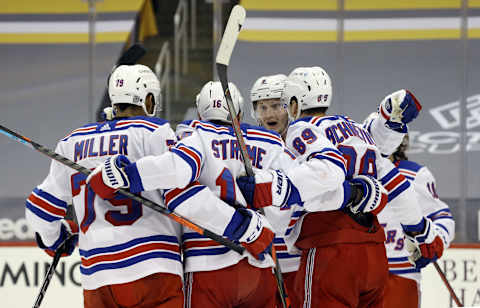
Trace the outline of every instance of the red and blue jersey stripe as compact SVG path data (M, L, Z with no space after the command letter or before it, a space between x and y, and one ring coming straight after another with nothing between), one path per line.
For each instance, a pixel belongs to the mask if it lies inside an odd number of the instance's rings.
M443 224L442 225L442 221L449 220L453 220L453 217L449 208L443 208L428 215L427 217L431 219L435 224L436 225L441 228L448 234L450 234L447 227Z
M143 261L159 258L164 259L168 259L181 262L180 252L180 248L177 237L168 235L154 235L146 237L138 238L124 243L111 246L86 250L80 249L81 261L80 272L85 275L91 275L97 272L105 270L124 268Z
M227 247L222 245L215 241L194 232L185 232L182 237L183 243L183 250L185 258L191 257L209 255L221 255L229 252L231 250Z
M409 181L394 167L388 174L384 176L381 180L382 185L384 186L388 193L388 200L391 201L395 199L399 195L410 187Z
M182 158L190 167L192 171L190 182L193 182L199 178L202 164L202 157L201 153L192 147L186 145L179 142L175 147L170 148L170 151L176 154Z
M280 136L276 133L272 131L257 126L253 126L242 122L241 127L240 127L243 133L243 137L247 140L266 142L271 144L275 144L281 146L284 144ZM215 133L221 135L229 135L235 137L233 127L229 126L223 126L214 124L214 123L196 120L184 122L185 125L188 125L194 128L209 132Z
M308 156L307 160L309 160L313 158L320 159L324 159L334 164L338 167L343 171L346 176L347 172L347 168L346 161L342 154L337 149L331 148L325 148L320 151L312 153Z
M285 235L289 235L292 231L295 226L296 222L299 220L302 215L306 213L307 212L302 210L300 211L295 211L292 215L288 226L286 230Z
M62 139L62 141L66 141L70 138L76 136L90 135L90 134L116 131L128 129L132 127L144 128L152 132L168 122L165 120L157 118L140 116L136 117L133 117L104 122L87 124L79 128L74 130L69 134Z
M40 218L49 222L50 222L62 219L66 215L67 207L67 203L44 191L38 188L35 188L26 201L26 208Z
M274 240L274 245L276 253L276 255L279 260L284 259L291 259L296 258L300 259L301 256L298 254L292 254L288 253L288 248L283 238L279 237L275 237Z
M168 208L173 212L181 203L197 194L197 193L206 188L206 186L201 185L196 181L185 187L187 188L179 189L179 188L167 190L164 193L165 203Z
M402 175L403 174L408 180L413 181L414 181L418 172L423 166L411 161L405 160L401 160L403 161L396 161L395 164Z
M420 269L418 269L408 261L408 257L394 257L392 258L388 258L388 263L389 271L390 273L399 275L402 274L416 273L420 272Z
M343 119L339 116L318 116L314 117L306 117L298 119L292 122L290 125L291 126L298 122L304 122L309 123L316 126L320 126L323 121L328 120L333 121Z

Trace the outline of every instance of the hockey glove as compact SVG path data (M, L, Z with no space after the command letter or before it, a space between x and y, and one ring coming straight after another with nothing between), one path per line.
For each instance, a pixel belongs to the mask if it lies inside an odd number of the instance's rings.
M350 200L350 203L346 206L350 208L351 212L355 214L360 213L370 213L377 215L381 212L388 202L388 194L386 190L378 180L371 176L365 175L359 175L350 181L352 191Z
M285 174L279 170L258 170L253 177L247 176L241 176L237 179L237 183L247 203L256 208L260 208L273 205L274 206L283 208L287 208L296 203L300 203L300 196L298 191Z
M263 261L265 258L265 254L268 254L271 249L274 238L273 228L264 216L250 209L242 208L235 210L243 217L243 221L230 237L231 240L238 240L245 249L257 259Z
M386 121L386 125L393 130L402 133L407 133L408 129L407 124L414 120L418 115L422 107L414 95L409 90L402 89L391 94L385 97L382 101L379 108L379 112Z
M43 249L46 253L52 257L55 255L55 251L66 241L65 245L63 249L62 257L66 256L70 256L73 252L78 242L78 233L79 229L77 224L71 220L62 220L61 223L60 235L58 239L54 243L52 246L46 246L37 232L35 235L36 241L38 246Z
M421 269L430 263L435 261L442 256L444 248L444 244L438 232L434 223L429 218L424 218L423 225L424 223L424 228L422 232L418 233L405 232L406 234L406 239L405 243L407 251L410 253L409 260L410 263L415 264L416 268Z
M108 200L114 198L116 192L121 188L129 188L132 193L137 193L144 190L135 163L131 163L125 155L116 155L111 157L110 157L101 165L97 166L87 178L87 184L89 184L95 193L104 199Z

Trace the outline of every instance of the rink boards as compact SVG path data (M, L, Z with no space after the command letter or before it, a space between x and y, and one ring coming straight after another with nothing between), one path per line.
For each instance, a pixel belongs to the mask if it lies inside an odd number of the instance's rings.
M32 305L37 294L48 266L49 256L29 242L2 242L0 246L0 293L2 307L28 307ZM480 306L480 245L464 245L458 244L453 248L448 249L439 264L460 298L465 302L466 307ZM83 308L83 299L79 267L80 259L77 249L73 256L62 259L53 278L42 305L50 308L65 307L66 302L70 308ZM447 290L434 268L431 264L424 270L422 280L422 307L449 308L451 299Z

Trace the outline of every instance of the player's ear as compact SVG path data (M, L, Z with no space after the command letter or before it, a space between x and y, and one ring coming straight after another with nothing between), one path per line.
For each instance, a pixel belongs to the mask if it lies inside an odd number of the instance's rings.
M296 99L292 97L291 101L290 102L289 109L290 107L290 114L293 116L297 115L298 105Z
M150 114L153 113L154 109L154 106L156 102L154 102L154 98L153 95L149 94L146 99L145 105L146 109Z

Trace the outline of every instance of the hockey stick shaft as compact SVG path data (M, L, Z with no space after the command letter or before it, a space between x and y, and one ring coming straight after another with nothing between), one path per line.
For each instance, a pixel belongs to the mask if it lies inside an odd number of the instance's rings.
M236 5L232 10L228 21L217 53L216 66L220 82L224 93L233 127L240 149L241 154L247 175L250 176L254 176L253 168L248 153L245 141L241 130L240 125L228 85L227 70L232 53L240 31L245 19L246 15L245 9L241 5ZM275 263L274 273L283 307L288 308L291 306L286 290L284 282L282 277L280 264L276 255L275 247L272 244L271 255ZM260 213L264 214L263 209L260 209Z
M245 249L244 247L229 240L215 233L196 224L185 218L178 215L158 204L141 196L136 195L125 189L119 189L118 193L138 202L148 207L153 210L161 213L169 217L180 224L189 228L200 234L205 236L235 251L241 255ZM1 125L0 126L0 132L10 138L36 150L57 161L87 176L92 172L90 170L47 148Z
M447 279L444 273L436 261L434 261L433 264L439 275L442 280L447 288L450 294L450 295L453 299L458 307L464 307L460 300L457 296Z
M39 292L34 303L33 308L39 308L42 302L48 287L50 283L53 276L55 270L58 264L62 254L63 253L66 246L67 241L69 241L71 236L65 240L57 249L55 252L52 262L49 267L46 274Z

